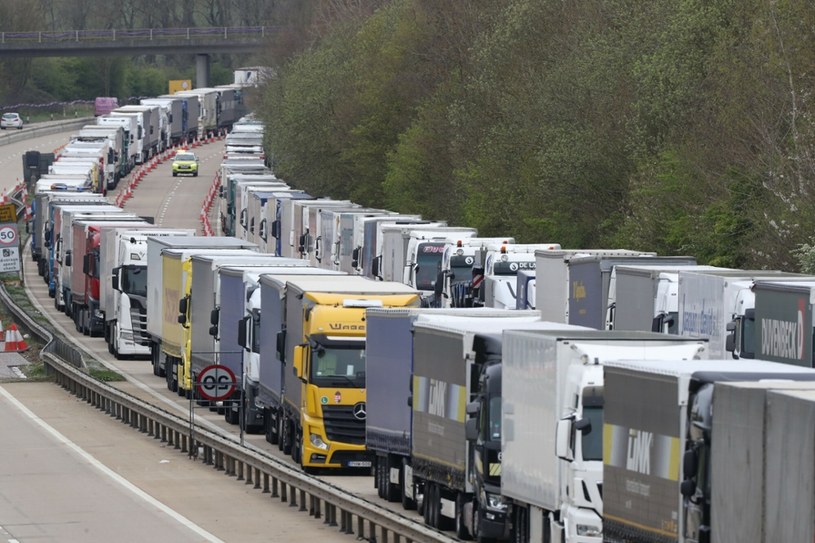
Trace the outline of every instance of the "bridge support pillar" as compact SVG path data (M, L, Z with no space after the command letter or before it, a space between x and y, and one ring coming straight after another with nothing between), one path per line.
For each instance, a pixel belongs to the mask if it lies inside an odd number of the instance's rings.
M210 80L210 56L207 54L196 54L196 77L195 88L201 88L208 87Z

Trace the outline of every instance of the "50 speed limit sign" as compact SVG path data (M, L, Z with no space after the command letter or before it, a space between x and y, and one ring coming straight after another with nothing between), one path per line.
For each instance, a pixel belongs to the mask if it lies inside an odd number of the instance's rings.
M220 401L226 399L235 392L237 383L235 373L229 368L222 365L210 365L203 369L198 375L197 386L200 396L211 401Z
M0 245L16 245L18 237L16 225L12 226L11 225L8 225L0 227Z

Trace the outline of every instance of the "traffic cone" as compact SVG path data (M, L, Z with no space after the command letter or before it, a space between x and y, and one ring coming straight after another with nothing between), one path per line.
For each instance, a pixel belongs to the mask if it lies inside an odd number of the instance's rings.
M14 323L12 323L11 327L6 331L5 335L4 352L21 351L25 351L29 349L29 347Z

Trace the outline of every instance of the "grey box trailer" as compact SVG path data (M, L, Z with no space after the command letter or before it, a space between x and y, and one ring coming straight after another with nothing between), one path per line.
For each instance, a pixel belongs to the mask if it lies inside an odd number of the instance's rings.
M382 497L392 500L401 499L404 506L415 502L415 493L411 484L412 478L411 452L413 411L410 402L413 374L414 324L418 322L455 323L466 323L492 321L496 319L511 320L514 326L536 322L539 317L538 312L492 310L477 308L440 309L422 308L372 308L367 310L366 369L368 414L366 424L366 446L377 454L375 471L378 477L376 484Z
M540 311L543 319L555 322L571 322L569 315L571 292L572 288L580 289L580 285L570 279L570 264L573 259L583 256L628 257L635 257L645 254L654 254L622 249L569 249L567 250L539 250L535 252L536 262L536 277L541 278L541 287L536 287L536 309Z
M187 96L176 94L170 94L166 95L161 95L157 98L167 98L180 101L180 115L177 120L174 113L173 123L180 122L181 130L181 140L173 143L182 143L194 140L198 137L198 118L200 114L200 104L197 96Z
M710 533L708 504L711 500L711 489L707 479L707 463L713 454L707 428L711 428L715 414L712 408L719 383L734 381L786 380L815 381L815 370L759 360L709 360L615 361L606 363L604 369L604 447L607 453L603 459L603 539L610 542L635 541L644 543L691 542Z
M815 447L815 440L813 420L815 420L815 394L811 391L791 391L768 393L768 405L767 474L765 488L767 510L765 530L766 541L798 541L807 542L815 540L815 464L811 454Z
M779 426L778 434L783 436L781 450L798 447L795 441L807 433L812 441L813 416L807 420L771 417L772 392L808 390L815 394L815 381L765 380L756 382L717 383L713 400L713 414L710 435L713 444L710 465L712 488L710 510L710 521L712 540L722 543L748 541L767 543L802 540L782 537L775 530L767 530L767 524L773 515L770 510L778 507L777 512L789 509L783 514L796 522L807 515L793 514L802 511L786 491L797 477L803 477L805 484L813 485L812 442L808 448L792 454L789 475L783 482L784 492L773 494L767 491L774 486L771 480L782 457L773 455L775 442L770 434ZM810 467L799 464L802 456L808 456ZM809 506L812 514L814 505L810 497ZM782 507L773 502L786 503Z
M696 264L695 257L643 255L633 257L617 256L590 255L583 257L579 256L572 259L570 263L570 270L569 323L589 327L600 330L605 329L608 309L608 296L610 279L614 266L629 264L669 264L677 266L691 266Z
M180 97L171 96L173 97L163 97L143 99L140 101L142 105L155 105L161 107L164 111L166 124L164 130L165 142L169 145L176 145L185 137L184 112L185 101Z
M198 254L191 256L192 280L190 292L189 312L191 323L191 350L190 354L191 374L195 376L208 366L216 363L228 365L230 369L239 374L240 364L233 363L235 349L231 349L225 360L219 346L219 340L225 330L219 328L216 336L209 333L214 311L219 312L226 306L242 303L242 297L232 301L228 296L235 296L234 291L224 296L219 278L219 269L224 266L234 266L238 265L249 266L267 266L277 258L248 249L240 252Z

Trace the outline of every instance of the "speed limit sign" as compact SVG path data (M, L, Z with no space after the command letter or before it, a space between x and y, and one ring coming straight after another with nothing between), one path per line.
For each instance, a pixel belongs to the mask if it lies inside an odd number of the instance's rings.
M0 227L0 245L16 245L18 236L16 226L7 225Z
M226 399L235 392L237 383L235 373L229 368L222 365L210 365L205 368L198 374L197 385L200 396L211 401L220 401Z

